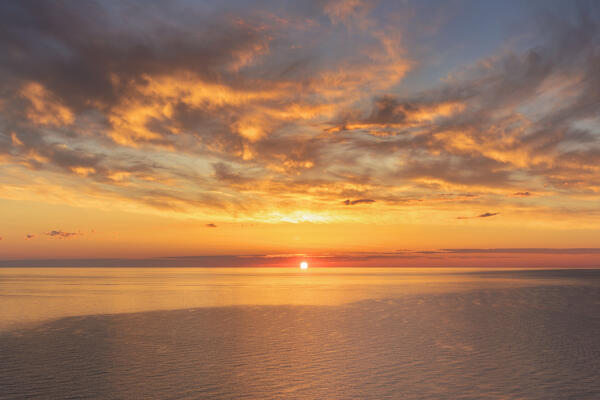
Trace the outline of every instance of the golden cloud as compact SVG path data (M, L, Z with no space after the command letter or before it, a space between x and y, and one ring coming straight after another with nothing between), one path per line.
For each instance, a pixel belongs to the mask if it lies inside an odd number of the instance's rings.
M34 123L38 125L51 125L56 126L69 125L73 123L75 118L73 113L59 101L59 99L40 84L36 82L29 82L21 89L20 94L29 101L30 106L27 110L27 118Z

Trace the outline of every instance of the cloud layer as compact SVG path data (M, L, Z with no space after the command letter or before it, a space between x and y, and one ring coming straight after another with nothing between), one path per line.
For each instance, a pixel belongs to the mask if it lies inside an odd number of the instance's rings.
M314 222L360 218L367 205L372 218L385 218L388 212L412 212L427 220L434 213L453 221L459 215L476 215L471 219L528 215L538 219L556 215L596 223L600 218L597 205L600 179L600 12L597 4L583 2L535 10L537 18L526 18L523 37L507 37L503 47L482 51L467 64L453 65L437 47L451 14L441 4L424 7L415 3L355 1L262 2L258 5L145 1L55 3L22 1L0 3L0 52L0 191L8 198L36 197L42 188L58 201L63 198L192 215L279 222L296 218L297 210L311 210ZM434 64L440 66L435 79L422 82ZM49 237L68 238L75 233L51 230ZM415 27L434 16L435 23L426 31Z

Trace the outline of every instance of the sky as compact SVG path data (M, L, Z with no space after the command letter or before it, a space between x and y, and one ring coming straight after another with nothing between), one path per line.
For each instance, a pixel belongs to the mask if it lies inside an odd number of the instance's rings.
M39 265L281 266L307 259L315 266L600 266L600 5L593 1L378 1L374 0L240 1L22 1L0 1L0 266Z

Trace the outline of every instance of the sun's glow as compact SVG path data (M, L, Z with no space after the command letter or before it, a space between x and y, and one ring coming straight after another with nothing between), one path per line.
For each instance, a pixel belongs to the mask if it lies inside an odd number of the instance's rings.
M300 264L300 268L304 270L308 269L308 263L306 262L301 262Z

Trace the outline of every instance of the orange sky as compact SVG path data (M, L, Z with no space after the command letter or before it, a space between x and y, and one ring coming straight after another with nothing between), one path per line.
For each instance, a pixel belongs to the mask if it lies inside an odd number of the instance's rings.
M501 11L492 4L463 3L452 10L444 2L430 3L357 1L267 2L256 8L243 2L212 6L157 3L147 7L135 2L71 4L18 4L0 10L3 25L0 103L0 265L16 265L22 259L113 259L113 264L165 257L198 257L184 261L195 265L288 265L306 257L315 265L502 266L600 266L600 122L598 13L567 4L507 2Z

